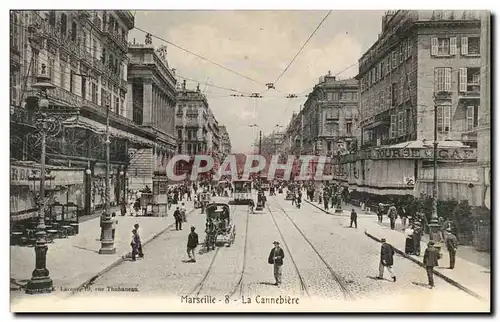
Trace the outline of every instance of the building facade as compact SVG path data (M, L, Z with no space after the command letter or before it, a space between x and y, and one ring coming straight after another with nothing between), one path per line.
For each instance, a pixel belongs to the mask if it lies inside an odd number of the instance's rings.
M127 193L127 167L130 161L129 150L133 148L153 147L157 145L155 134L139 126L127 117L127 97L128 33L134 26L134 16L128 11L11 11L11 18L11 105L10 113L11 167L20 163L19 169L13 168L11 174L18 173L17 178L26 177L26 173L39 171L40 143L29 138L36 138L38 132L31 116L37 108L40 93L31 86L37 81L36 77L43 72L56 88L47 90L50 110L65 108L79 111L78 117L66 120L57 135L47 137L46 152L47 166L53 168L52 192L59 203L75 203L83 214L89 214L93 210L104 206L105 140L104 132L108 111L110 128L111 193L110 200L113 205L119 203ZM25 185L26 180L17 180L20 186L11 192L12 214L32 214L37 206L34 197L37 189ZM68 173L77 171L75 175Z
M377 195L413 195L418 196L422 193L432 195L432 164L435 112L436 116L439 167L438 176L438 194L440 199L469 200L469 204L476 205L480 202L477 171L474 170L476 158L478 114L482 86L480 80L480 17L478 11L418 11L401 10L387 12L382 21L382 31L378 39L359 61L360 103L361 150L335 159L336 179L359 191Z
M161 186L166 189L166 166L168 161L176 152L175 126L176 80L174 74L168 65L166 54L166 47L161 47L156 50L147 38L147 44L129 44L128 53L129 62L127 75L128 81L127 104L127 117L140 127L155 134L158 146L148 148L131 150L130 154L134 157L129 166L129 180L131 189L142 189L145 185L157 187L159 183L153 185L153 181L162 181Z
M225 156L229 155L231 152L232 148L231 143L230 136L227 130L226 126L221 125L219 127L221 139L221 153Z
M221 137L218 121L210 108L206 96L200 91L199 84L196 90L191 90L186 87L186 83L184 80L180 89L178 89L177 98L175 125L177 142L177 152L180 154L185 154L193 156L197 154L208 154L214 156L216 165L218 164L220 155ZM185 173L191 171L192 163L177 162L177 171Z

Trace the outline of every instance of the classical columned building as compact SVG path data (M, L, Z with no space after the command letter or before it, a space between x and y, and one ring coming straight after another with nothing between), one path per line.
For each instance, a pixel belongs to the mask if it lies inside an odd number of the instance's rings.
M129 60L127 77L128 81L128 89L127 96L128 100L127 117L140 127L154 135L156 143L151 147L132 150L129 168L130 187L137 190L147 185L154 188L153 191L156 195L161 185L162 191L166 191L166 166L168 161L176 152L175 126L176 80L173 72L169 67L166 55L166 47L161 47L156 50L147 37L146 44L129 44L128 53Z
M382 21L382 31L377 40L359 60L359 73L357 77L360 83L361 142L359 151L342 156L335 160L337 177L352 189L374 195L411 195L419 197L421 193L432 195L433 174L434 111L437 110L438 174L438 199L468 200L473 207L482 203L481 189L476 169L478 112L480 105L480 94L483 90L480 68L481 62L480 11L448 10L422 11L400 10L387 12Z
M12 11L11 21L15 21L16 28L13 33L13 57L20 60L20 67L11 81L11 162L25 164L19 172L35 171L40 157L40 145L29 138L37 135L37 130L26 116L38 107L35 101L26 98L39 96L32 87L36 80L36 76L45 71L55 88L47 91L50 109L65 108L79 110L78 117L66 121L57 135L47 137L47 164L55 169L64 168L59 175L54 171L55 182L65 182L65 187L56 187L59 195L55 198L60 203L74 203L86 214L104 205L105 159L105 129L107 110L109 110L110 137L111 185L111 203L116 204L126 197L130 149L156 145L155 135L140 127L127 117L127 67L128 33L134 26L134 16L128 11L115 10L109 11ZM35 207L35 202L20 190L20 194L10 197L22 201L25 212ZM66 168L75 170L77 174L70 176ZM68 178L73 178L71 183Z

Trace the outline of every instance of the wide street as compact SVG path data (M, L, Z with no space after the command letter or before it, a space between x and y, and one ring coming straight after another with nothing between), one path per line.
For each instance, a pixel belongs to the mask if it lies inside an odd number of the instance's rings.
M298 297L301 302L317 299L317 310L349 310L349 305L362 305L366 310L413 311L443 310L448 311L475 310L476 306L484 309L485 304L435 276L436 288L428 290L425 270L407 259L396 255L394 269L398 279L394 283L386 274L384 280L377 280L380 244L364 235L365 222L372 220L366 216L359 216L357 229L349 227L349 216L330 216L305 202L299 210L281 195L268 197L268 204L264 211L249 215L247 205L231 206L231 215L236 225L236 241L231 247L222 247L207 253L200 252L202 245L197 248L197 263L187 263L186 244L190 226L195 226L202 244L204 237L205 215L196 210L181 231L169 230L144 247L145 259L134 262L126 261L95 280L91 286L94 291L101 288L101 292L92 292L90 296L110 299L111 295L135 300L169 298L169 304L176 303L182 308L190 307L186 298L213 298L219 303L229 302L235 304L227 310L245 310L245 300L253 303L269 296ZM283 272L283 283L280 287L274 286L273 267L266 262L274 240L279 241L285 252ZM81 291L66 301L79 300L90 295ZM136 288L138 292L115 291L119 288ZM167 309L159 301L155 309ZM331 301L331 306L325 307L324 301Z

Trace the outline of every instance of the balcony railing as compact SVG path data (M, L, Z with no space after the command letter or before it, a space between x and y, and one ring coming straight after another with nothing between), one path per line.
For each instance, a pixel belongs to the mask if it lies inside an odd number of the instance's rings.
M125 52L129 51L128 50L128 44L125 38L119 35L109 28L107 28L104 32L104 34L110 38L112 40Z

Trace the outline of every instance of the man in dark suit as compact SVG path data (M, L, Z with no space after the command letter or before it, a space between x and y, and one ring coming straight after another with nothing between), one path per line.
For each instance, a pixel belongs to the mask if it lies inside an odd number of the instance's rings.
M195 255L194 249L199 245L198 235L195 231L195 227L193 225L191 228L191 232L188 236L187 249L187 253L189 257L191 262L196 262Z
M392 245L388 243L387 243L385 237L380 240L382 241L380 257L379 270L379 274L378 279L383 279L384 270L384 266L388 271L394 282L396 281L396 277L392 270L393 262L394 250Z
M356 229L357 227L357 214L355 210L356 209L352 209L352 211L350 217L350 226L352 229L353 222L355 226Z
M446 242L446 246L449 253L450 260L450 264L449 269L454 269L455 264L456 252L458 244L458 242L457 237L453 234L451 229L449 228L445 231L447 231Z
M274 276L276 281L275 285L279 286L281 284L282 278L281 280L282 274L282 267L283 263L284 253L283 249L279 246L279 242L274 240L274 244L275 248L271 249L268 259L268 264L273 264L274 270Z
M432 288L434 287L433 271L433 267L438 266L438 261L440 257L439 252L434 246L434 241L429 241L426 249L424 255L423 262L427 272L429 286Z

